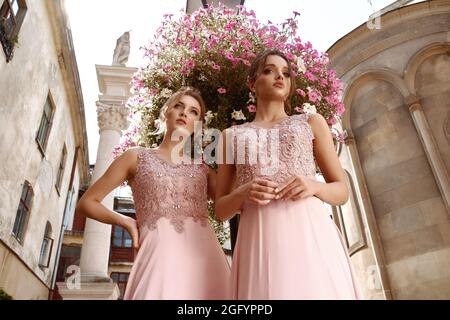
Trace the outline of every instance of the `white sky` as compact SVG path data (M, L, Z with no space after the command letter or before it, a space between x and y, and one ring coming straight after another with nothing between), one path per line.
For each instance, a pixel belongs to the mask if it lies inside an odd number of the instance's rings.
M185 8L186 0L90 0L88 5L86 1L66 0L66 6L71 27L82 87L86 117L90 164L95 163L99 137L95 102L98 100L98 86L95 68L95 64L111 65L116 41L125 31L132 30L130 38L131 50L127 66L139 67L142 55L139 48L147 43L152 38L162 19L162 14L171 13L177 14L180 10ZM256 16L263 22L269 20L274 23L281 22L285 19L292 17L292 11L296 11L301 13L299 32L304 41L310 41L317 50L325 51L334 43L349 32L368 20L369 15L393 2L393 0L371 0L373 7L369 4L368 0L261 0L246 0L245 5L248 9L252 9L256 12Z

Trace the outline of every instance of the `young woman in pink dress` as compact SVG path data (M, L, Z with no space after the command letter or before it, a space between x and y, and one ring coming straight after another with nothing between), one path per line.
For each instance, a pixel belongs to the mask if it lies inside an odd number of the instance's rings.
M124 299L169 299L177 300L230 299L230 269L224 253L208 220L207 196L214 197L215 177L206 164L194 164L191 158L182 155L179 139L172 141L172 133L185 138L194 132L194 122L203 120L205 113L205 105L199 93L191 88L183 88L169 98L162 110L161 115L166 127L166 132L160 147L152 149L139 147L130 149L114 160L103 176L91 186L78 203L77 210L89 217L101 222L123 226L131 234L134 248L139 248L128 281ZM132 189L137 220L120 214L108 209L101 204L102 198L127 180Z
M324 118L320 114L288 116L289 100L295 89L291 80L291 68L287 59L280 51L268 50L259 55L250 68L249 88L257 97L257 111L253 122L231 127L223 132L219 167L218 171L215 210L218 218L225 221L240 212L239 229L232 262L232 291L235 299L358 299L358 292L348 254L340 233L323 204L342 205L347 201L348 195L342 168L335 150L329 128ZM317 163L327 183L318 182L315 177ZM269 166L267 159L272 161ZM232 159L231 163L225 159Z

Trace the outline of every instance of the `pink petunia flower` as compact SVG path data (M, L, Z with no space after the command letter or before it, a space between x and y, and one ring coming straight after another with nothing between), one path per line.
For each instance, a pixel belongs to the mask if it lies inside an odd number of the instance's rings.
M186 68L191 69L193 69L195 66L195 61L193 59L189 59L191 60L188 60L186 64Z
M338 122L337 121L334 115L330 117L327 121L328 124L330 125L334 125Z
M315 90L312 90L308 92L308 96L310 101L314 103L315 102L320 101L321 97L319 93Z
M306 93L301 89L296 89L297 96L298 95L304 97L306 96Z
M298 58L294 55L288 52L288 53L285 54L286 58L293 61L297 59Z
M304 73L305 78L311 81L316 81L316 76L314 75L310 72L305 72L307 73Z
M226 56L224 57L230 60L234 59L233 55L229 52L225 52L224 56Z

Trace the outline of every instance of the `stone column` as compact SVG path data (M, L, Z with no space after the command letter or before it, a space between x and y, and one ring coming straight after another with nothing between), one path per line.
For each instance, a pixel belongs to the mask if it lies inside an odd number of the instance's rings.
M83 244L80 263L82 281L109 282L108 269L110 247L111 235L111 225L101 223L97 221L88 218L85 226ZM97 181L105 172L113 160L112 155L113 150L119 143L121 136L121 132L126 129L128 125L127 121L128 109L124 106L108 105L99 101L97 104L97 110L100 138L95 167L91 181L91 185ZM103 199L102 204L109 209L113 210L113 205L114 197L112 192Z
M450 214L450 180L448 174L432 132L421 105L418 101L409 104L409 110L416 128L429 163L446 207L448 213Z
M127 118L129 111L125 104L130 94L129 85L132 76L138 69L120 66L102 66L96 65L100 93L99 100L96 104L100 137L95 166L92 178L91 185L101 177L113 161L112 152L118 144L122 134L122 130L126 130L128 126ZM64 299L117 299L119 295L118 285L113 283L108 274L109 257L111 240L111 225L101 223L87 218L85 227L78 279L74 276L66 283L58 284L59 291ZM114 196L112 191L101 203L106 207L113 210Z

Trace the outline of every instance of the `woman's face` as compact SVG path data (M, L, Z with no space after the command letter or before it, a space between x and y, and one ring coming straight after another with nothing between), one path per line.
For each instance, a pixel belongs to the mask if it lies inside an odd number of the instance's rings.
M188 95L183 95L177 103L173 106L169 107L165 114L166 120L167 130L171 132L178 129L182 130L186 130L190 134L194 133L195 121L200 121L201 111L201 107L198 101L194 98Z
M277 55L269 55L266 59L265 63L260 70L257 78L251 89L254 90L258 99L267 100L278 100L285 101L289 94L291 83L291 78L289 72L288 65L285 59Z

